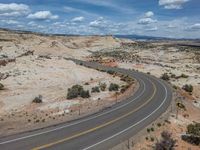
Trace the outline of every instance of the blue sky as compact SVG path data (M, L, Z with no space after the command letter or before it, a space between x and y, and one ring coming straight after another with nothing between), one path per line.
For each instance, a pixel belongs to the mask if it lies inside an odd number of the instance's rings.
M133 34L179 38L200 38L200 0L0 0L0 27L6 28L35 31L47 33L74 34L88 35L95 34Z

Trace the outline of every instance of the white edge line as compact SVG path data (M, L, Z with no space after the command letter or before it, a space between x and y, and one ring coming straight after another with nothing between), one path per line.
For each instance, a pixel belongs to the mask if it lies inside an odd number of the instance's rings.
M147 119L158 110L160 109L165 102L167 98L167 92L168 94L166 87L163 83L158 80L165 89L165 93L166 93L165 97L163 101L159 106L160 107L157 107L154 111L144 118L131 126L113 135L97 143L83 149L83 150L87 150L96 146L102 143L115 137L127 131L135 126L139 124L145 120Z
M86 119L84 120L79 121L71 124L67 125L52 129L53 130L50 130L38 133L25 136L17 138L10 140L5 141L0 143L0 145L7 144L13 142L14 142L25 139L33 137L44 134L59 130L64 129L62 128L67 128L67 127L82 123L83 122L94 119L95 118L99 117L114 111L119 109L131 103L137 99L142 96L146 89L146 85L145 85L144 81L139 78L138 78L141 82L142 80L142 83L144 87L142 93L132 100L111 110L100 114Z

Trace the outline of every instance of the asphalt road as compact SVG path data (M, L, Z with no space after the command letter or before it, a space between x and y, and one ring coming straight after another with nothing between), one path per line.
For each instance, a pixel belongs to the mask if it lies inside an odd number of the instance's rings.
M94 68L105 69L111 69L118 72L129 75L136 79L140 85L138 90L132 95L127 99L115 105L110 108L98 113L83 118L75 121L64 123L58 125L35 131L23 133L11 136L5 137L0 139L0 150L31 150L29 149L37 150L41 149L56 150L104 150L108 149L133 136L138 132L144 128L156 119L167 109L170 104L172 97L172 93L171 89L168 84L163 81L152 76L134 71L124 69L116 68L110 68L102 66L96 63L85 62L74 60L75 61Z

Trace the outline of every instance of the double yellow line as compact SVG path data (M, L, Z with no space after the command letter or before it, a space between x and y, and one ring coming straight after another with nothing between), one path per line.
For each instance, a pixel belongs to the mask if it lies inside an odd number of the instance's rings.
M46 148L62 143L70 140L81 136L95 131L101 128L105 127L118 121L132 114L140 109L150 102L152 100L156 93L157 89L155 85L152 81L148 80L152 83L154 91L151 97L144 103L137 108L125 114L110 121L95 127L85 131L79 133L71 136L69 137L64 138L60 140L53 142L37 147L36 147L31 150L40 150Z

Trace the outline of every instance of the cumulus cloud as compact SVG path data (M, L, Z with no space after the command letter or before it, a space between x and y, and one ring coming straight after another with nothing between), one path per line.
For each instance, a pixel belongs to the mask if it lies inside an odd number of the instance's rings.
M31 14L30 14L26 17L30 19L43 20L53 19L57 19L60 17L58 15L54 15L49 11L38 11L38 12Z
M145 25L146 25L157 22L157 20L151 18L155 15L154 14L152 11L149 11L145 13L143 18L139 19L138 24Z
M21 16L24 15L28 14L30 11L30 9L28 5L22 4L18 4L14 3L6 4L0 3L0 16L11 17Z
M145 17L149 18L150 17L154 16L154 13L151 11L149 11L145 13Z
M160 6L164 6L165 9L181 9L183 4L189 1L190 0L159 0L159 4Z
M157 20L150 18L141 18L138 23L138 24L145 25L157 22Z
M99 17L98 19L91 22L88 24L92 27L98 28L102 28L106 27L106 22L103 17Z
M85 18L81 16L80 17L76 17L71 20L73 22L80 22L84 21Z

